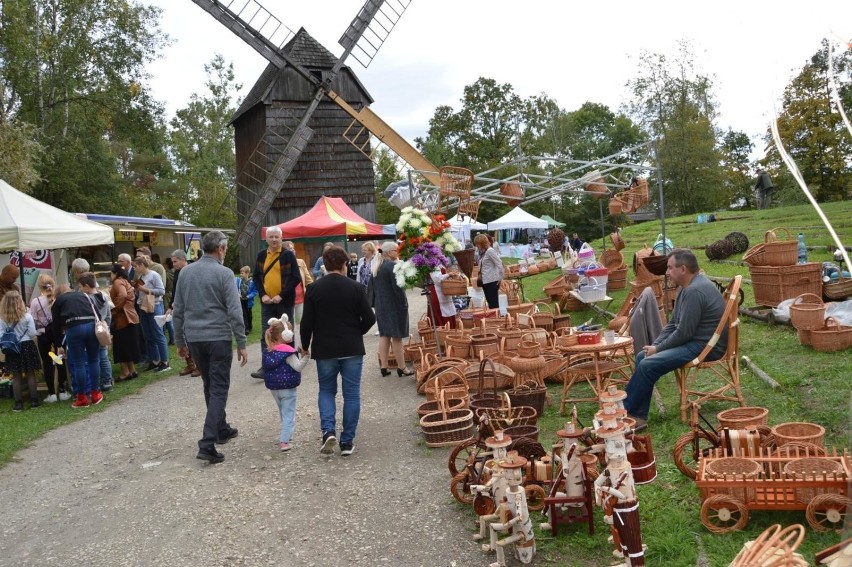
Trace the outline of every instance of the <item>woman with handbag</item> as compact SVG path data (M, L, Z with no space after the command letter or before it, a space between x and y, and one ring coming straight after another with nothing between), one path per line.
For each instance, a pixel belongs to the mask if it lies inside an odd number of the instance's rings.
M492 247L487 235L480 234L475 237L474 242L478 252L479 260L478 264L480 269L479 273L478 284L483 290L489 308L498 308L499 287L500 283L504 276L504 268L500 258Z
M139 359L140 353L139 342L139 318L135 306L136 294L133 286L129 283L127 273L121 265L115 263L111 270L112 284L110 290L110 297L114 305L113 312L113 358L115 362L121 365L121 372L115 381L125 381L138 377L134 362Z
M62 340L62 330L64 326L66 346L58 348L58 354L67 356L72 375L72 383L76 397L71 408L79 408L99 404L103 398L100 385L100 344L95 332L95 326L98 316L89 295L96 291L96 283L94 274L88 272L81 275L78 280L79 291L68 291L58 296L50 310L54 324L54 342L59 345Z
M158 273L150 269L151 261L142 255L132 260L136 274L140 276L136 284L137 303L140 309L140 322L150 364L144 371L154 370L158 372L170 371L166 338L163 329L157 324L155 316L164 315L164 308L162 298L165 293L164 284Z

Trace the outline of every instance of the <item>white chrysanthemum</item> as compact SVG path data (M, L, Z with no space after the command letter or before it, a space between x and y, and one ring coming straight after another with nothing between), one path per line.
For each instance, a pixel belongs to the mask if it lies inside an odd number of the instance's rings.
M405 276L409 278L417 276L417 269L414 264L410 262L406 262L404 269Z
M412 218L412 219L408 221L408 226L413 229L417 229L421 228L422 224L420 220L416 218Z
M401 210L402 213L410 213L415 210L413 206L407 206L402 209Z
M397 230L402 231L411 218L411 214L402 214L397 224L396 225Z

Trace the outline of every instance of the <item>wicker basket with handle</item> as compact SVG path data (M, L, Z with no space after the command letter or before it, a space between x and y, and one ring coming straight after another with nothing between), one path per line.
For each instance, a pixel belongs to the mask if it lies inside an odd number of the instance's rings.
M476 390L470 397L470 407L476 413L479 409L487 407L500 407L503 403L503 399L497 390L510 387L514 378L514 373L507 367L495 363L489 358L484 358L480 363L479 368L469 367L465 373L465 377L469 384L475 382Z
M452 350L452 355L461 358L471 358L471 338L469 335L461 334L451 334L446 337L446 345L448 354Z
M478 360L483 357L487 357L499 352L500 344L500 339L497 334L489 331L490 332L481 332L471 335L470 340L471 357Z
M536 425L538 417L535 408L528 406L512 406L511 401L507 393L504 391L503 396L504 404L499 407L488 407L480 409L476 412L477 417L484 415L488 415L488 427L492 430L504 430L509 427L519 425Z
M442 391L438 398L440 410L427 414L420 419L420 425L424 435L426 445L430 447L438 447L453 446L472 437L475 433L474 416L470 409L448 409L446 393Z
M468 294L467 283L462 277L452 277L452 276L442 280L441 285L443 294L449 296L464 296Z
M554 317L550 305L542 302L537 302L535 305L535 312L531 315L535 323L535 327L544 329L549 332L553 331L553 327Z
M825 306L822 300L817 294L806 293L798 296L790 306L790 317L792 325L797 329L806 330L820 329L824 326L825 318Z
M817 329L812 329L807 331L809 337L810 345L816 350L822 352L832 352L846 349L852 347L852 326L842 326L834 317L829 317L825 319L824 327Z
M798 244L797 238L793 238L789 230L785 228L775 228L765 233L764 242L764 251L763 255L767 266L790 266L797 264L798 254L797 250ZM786 239L781 241L778 237L777 231L782 231L786 233Z
M571 328L572 321L570 313L563 313L557 302L557 304L555 304L557 313L553 317L553 331L556 332L564 328Z
M528 380L511 389L508 393L511 401L514 406L529 406L534 408L538 415L542 415L546 401L547 393L547 388L543 384L539 384L532 380Z

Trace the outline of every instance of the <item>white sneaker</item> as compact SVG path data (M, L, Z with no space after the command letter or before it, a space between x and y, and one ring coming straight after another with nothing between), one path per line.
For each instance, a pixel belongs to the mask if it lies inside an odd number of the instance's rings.
M66 392L60 392L57 398L61 401L66 401L70 399L71 399L72 395Z
M55 403L59 400L55 394L50 394L52 395L47 396L44 401L46 403Z

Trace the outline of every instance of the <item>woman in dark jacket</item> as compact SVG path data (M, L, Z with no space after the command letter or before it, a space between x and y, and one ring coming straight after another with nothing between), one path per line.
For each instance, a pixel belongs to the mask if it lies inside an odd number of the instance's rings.
M55 343L59 345L62 340L62 328L65 329L66 348L58 348L58 354L67 354L76 398L72 405L74 409L99 404L103 398L100 388L100 344L95 334L96 310L89 295L95 291L96 281L93 273L87 271L78 280L79 290L62 293L54 302L51 308Z
M413 375L414 370L406 366L403 371L404 359L402 339L409 336L408 304L405 291L397 285L394 267L398 259L397 252L397 245L392 242L386 242L381 247L382 254L378 257L378 261L373 264L373 276L370 283L375 299L374 304L380 339L379 344L379 356L382 376L387 376L391 372L387 369L389 353L392 346L398 365L397 372L399 376L407 375Z

